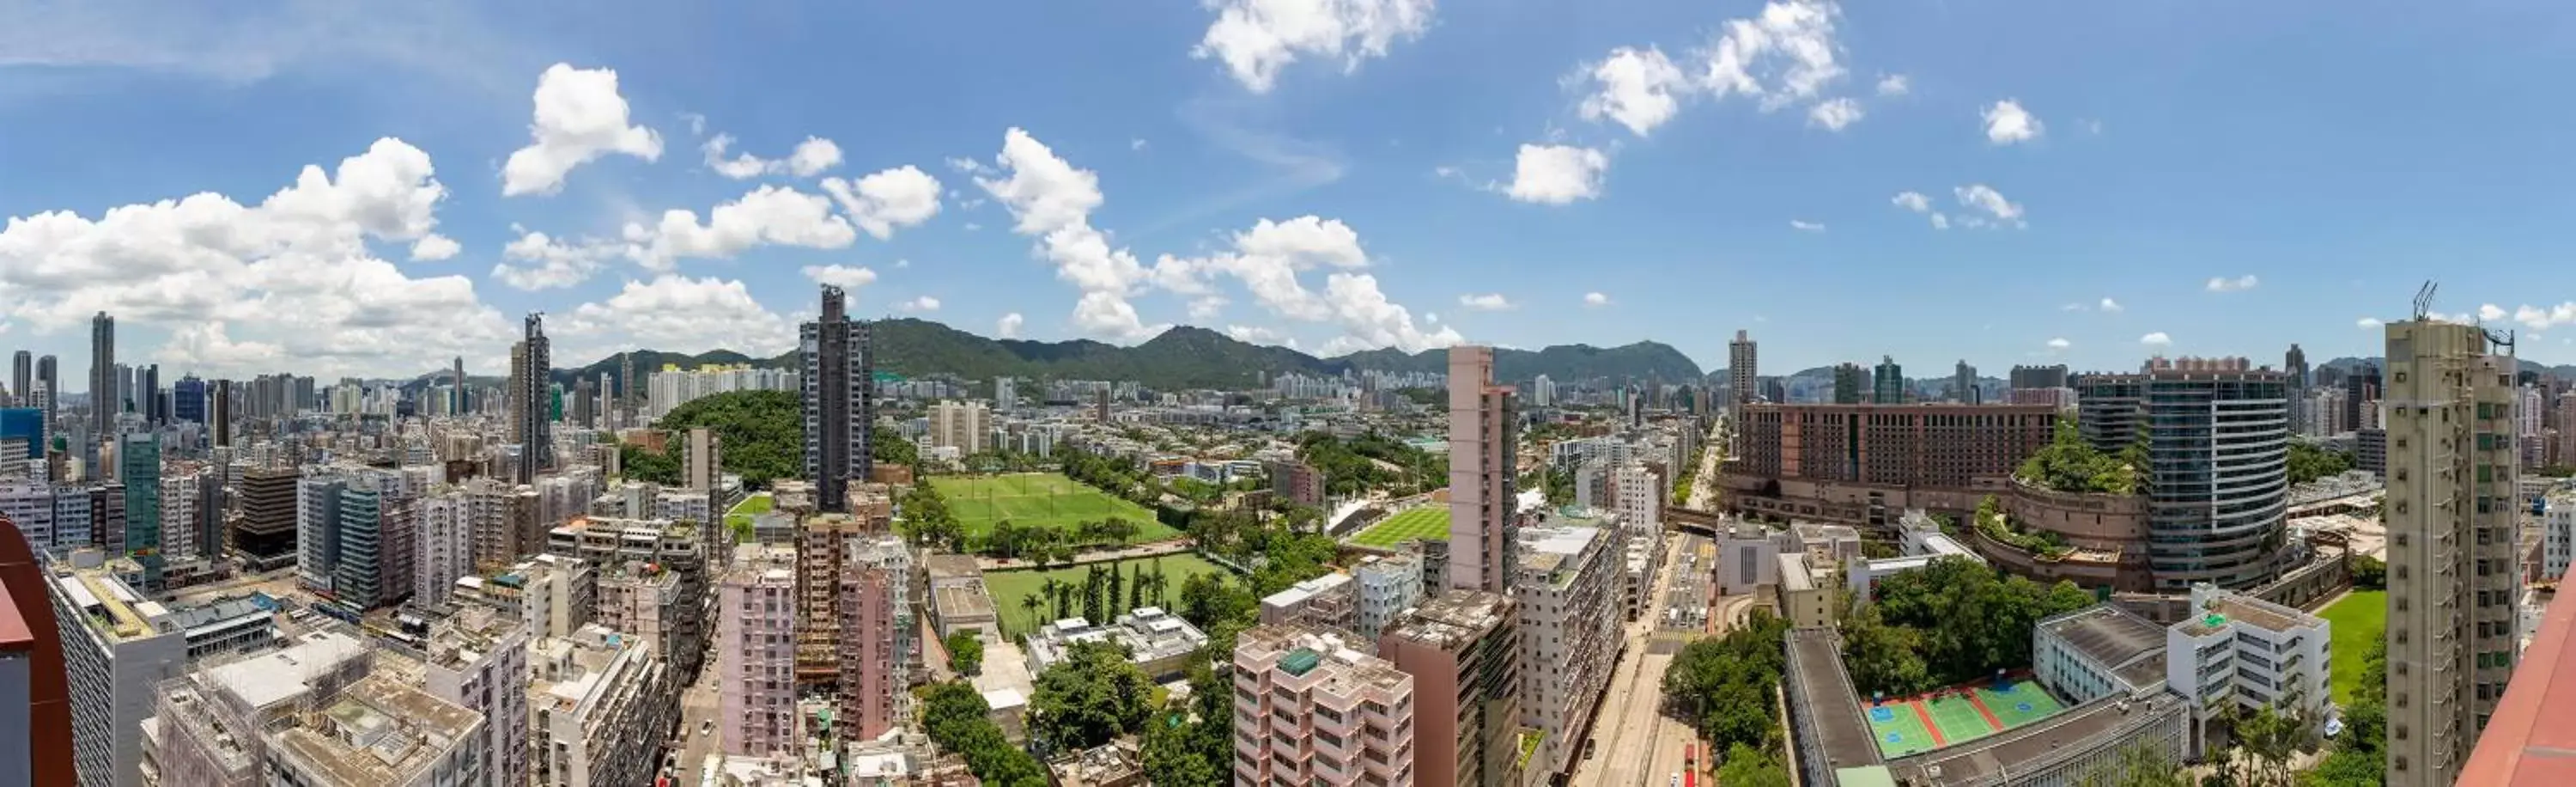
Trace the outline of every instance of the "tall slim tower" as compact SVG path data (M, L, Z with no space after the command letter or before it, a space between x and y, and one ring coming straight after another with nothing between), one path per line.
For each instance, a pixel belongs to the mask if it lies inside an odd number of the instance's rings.
M1749 403L1759 396L1758 385L1758 344L1750 338L1747 331L1739 329L1729 347L1729 361L1730 407Z
M1892 356L1882 356L1882 362L1874 369L1872 401L1878 404L1903 404L1905 397L1905 380L1901 366L1892 360Z
M1450 514L1448 588L1506 594L1511 580L1513 542L1517 537L1515 459L1517 428L1513 388L1494 384L1492 348L1460 345L1450 348L1447 383L1449 388Z
M1976 368L1963 359L1955 365L1952 387L1953 398L1960 403L1971 404L1982 403L1981 393L1978 388Z
M2311 370L2304 349L2298 344L2293 342L2285 354L2284 370L2290 375L2290 384L2295 389L2304 389L2312 383Z
M452 382L453 387L450 393L449 412L450 416L463 416L466 405L466 379L462 357L457 355L454 359Z
M163 541L161 511L161 450L157 434L149 430L120 436L117 448L118 480L123 486L125 521L122 538L126 555L143 567L144 588L138 588L148 593L162 591L164 559L160 549Z
M816 488L816 507L824 512L848 512L851 480L866 483L872 468L869 445L874 414L868 324L848 319L844 290L825 284L821 289L821 309L816 321L803 324L800 332L805 472Z
M29 406L33 380L33 357L29 350L18 350L14 353L12 374L9 391L10 395L18 398L19 406Z
M94 316L92 323L93 352L89 392L93 434L103 434L113 428L114 417L119 410L119 384L115 372L114 337L114 319L102 310Z
M2387 588L2387 783L2393 787L2452 784L2497 704L2518 661L2516 599L2522 586L2516 507L2518 479L2513 433L2517 363L2509 335L2492 334L2480 327L2418 317L2385 325Z
M57 402L61 396L62 388L60 383L58 358L49 354L38 358L36 365L36 382L42 385L46 393L44 405L48 430L56 428Z
M511 388L510 395L513 439L521 445L522 457L517 474L518 483L534 483L537 473L552 466L551 423L550 344L542 329L542 313L531 313L524 320L524 339L513 349Z

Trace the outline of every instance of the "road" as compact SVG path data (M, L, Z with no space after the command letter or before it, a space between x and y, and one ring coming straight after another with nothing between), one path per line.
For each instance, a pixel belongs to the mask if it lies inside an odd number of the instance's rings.
M1667 535L1666 561L1648 598L1654 601L1638 621L1625 624L1626 648L1614 670L1596 727L1592 756L1577 765L1571 783L1577 787L1651 787L1662 784L1679 768L1683 749L1693 738L1690 727L1660 712L1662 676L1681 646L1697 635L1696 615L1705 613L1705 558L1685 562L1684 555L1697 555L1706 539L1676 533ZM1694 617L1676 626L1667 624L1666 609L1680 608Z
M716 720L720 712L718 688L718 678L722 669L711 647L698 680L684 689L681 699L681 734L687 740L679 764L681 774L695 774L709 754L716 752L722 730L702 734L700 730L706 722Z
M1693 476L1693 487L1687 499L1688 507L1697 510L1710 510L1715 503L1713 491L1716 487L1717 474L1726 454L1729 438L1726 424L1722 420L1711 432L1702 456L1701 465Z

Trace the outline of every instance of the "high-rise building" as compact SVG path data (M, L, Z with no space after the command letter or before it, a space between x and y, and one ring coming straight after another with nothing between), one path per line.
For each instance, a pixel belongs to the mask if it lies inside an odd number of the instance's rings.
M1514 567L1514 593L1520 649L1521 690L1518 696L1520 725L1544 732L1535 756L1529 761L1531 770L1547 773L1567 772L1578 761L1583 740L1579 733L1592 717L1609 683L1619 649L1626 590L1624 556L1618 524L1606 518L1549 521L1545 526L1525 528L1518 532L1520 563Z
M160 393L158 364L153 364L137 368L135 374L131 405L135 413L142 416L146 425L159 426L167 421L167 413Z
M2079 428L2096 449L2117 455L2143 440L2149 464L2142 475L2146 483L2149 566L2157 589L2178 594L2203 581L2228 589L2250 588L2269 582L2290 566L2286 564L2287 445L2289 436L2288 379L2285 373L2251 366L2245 359L2156 358L2139 374L2087 374L2079 382Z
M2048 444L2058 415L2054 405L1825 405L1754 404L1736 421L1743 447L1731 460L1730 471L1758 477L1882 485L1969 489L1981 480L2007 478L2020 463Z
M1859 404L1868 403L1873 399L1869 374L1866 370L1856 364L1847 362L1836 365L1833 371L1833 404Z
M2011 370L2008 381L2008 387L2013 390L2069 388L2069 369L2063 364L2041 366L2017 365Z
M53 599L72 695L72 736L82 787L135 787L143 783L140 766L145 739L143 724L153 713L157 685L185 670L190 649L187 633L163 606L151 603L95 559L53 563Z
M1448 379L1449 392L1448 439L1450 454L1450 555L1447 587L1496 593L1507 592L1510 580L1517 499L1515 456L1517 445L1517 419L1513 388L1494 384L1492 348L1462 345L1449 348Z
M139 432L120 436L117 447L118 479L124 486L126 522L123 540L123 553L143 566L144 592L156 593L161 591L164 557L161 553L162 540L161 455L158 435L150 432Z
M1967 404L1978 404L1982 402L1982 396L1978 386L1977 369L1963 359L1955 365L1951 394L1955 401Z
M218 379L213 382L210 388L210 397L208 414L212 421L214 445L218 447L230 447L231 420L234 413L232 404L233 398L233 383L229 380Z
M1010 377L995 377L994 382L994 409L1001 412L1007 413L1016 409L1018 405L1018 399L1016 393L1016 381Z
M2378 425L2371 423L2373 416L2370 412L2381 398L2383 375L2380 367L2366 364L2344 375L2343 384L2346 392L2344 422L2354 424L2358 428L2371 428Z
M119 413L119 383L115 375L116 367L114 349L114 319L102 310L94 316L91 324L92 334L92 362L89 392L90 400L90 422L95 434L105 434L113 428L115 414Z
M12 375L8 393L16 398L22 407L33 389L34 381L33 357L30 351L21 349L14 352Z
M838 660L839 713L834 726L844 742L871 741L900 726L909 715L904 711L913 659L913 621L910 589L914 576L910 549L901 537L882 532L849 545L836 590L835 640Z
M40 356L36 361L35 384L41 387L46 394L42 407L47 411L47 422L49 427L56 425L59 410L58 405L63 389L60 383L58 359L51 354Z
M461 415L467 412L467 380L461 355L453 358L453 369L451 380L449 411L450 415Z
M1414 679L1388 661L1368 655L1371 645L1338 631L1295 625L1261 625L1239 633L1232 656L1235 709L1233 783L1327 785L1342 787L1413 783L1414 747L1407 744L1415 729Z
M175 382L172 388L170 418L176 421L200 424L207 423L208 394L206 381L189 374Z
M2284 370L2289 375L2291 388L2296 389L2305 389L2313 383L2312 371L2304 351L2299 344L2293 343L2285 354Z
M2522 590L2517 512L2520 499L2513 440L2516 360L2508 340L2481 327L2420 318L2385 325L2388 398L2385 518L2388 538L2387 704L2387 782L2395 787L2453 784L2501 697L2518 661L2518 598Z
M684 449L682 487L692 492L712 492L720 486L722 468L721 439L711 428L697 427L687 431Z
M1882 356L1882 363L1876 366L1872 373L1871 402L1878 404L1903 404L1906 398L1906 386L1901 365L1893 361L1892 356Z
M845 291L833 285L821 286L821 307L817 320L803 324L801 334L804 467L807 478L815 485L817 509L829 512L850 511L849 488L852 483L867 483L871 472L870 440L874 417L872 364L868 323L848 319Z
M793 635L797 627L797 557L795 549L745 545L737 548L731 569L721 580L717 607L720 722L718 748L725 753L763 756L793 750L797 743L797 646Z
M531 313L524 320L524 339L513 348L511 387L512 440L521 446L516 476L519 483L532 484L540 472L553 467L551 418L550 343L543 331L542 313Z
M991 430L990 411L982 402L963 402L944 400L930 407L930 446L955 448L963 455L974 454L990 448Z
M298 529L298 472L287 468L264 468L245 471L239 481L242 515L232 532L233 547L243 558L246 570L263 571L295 564Z
M504 723L487 724L477 731L479 747L490 754L481 771L456 783L461 787L520 787L529 783L529 723L530 633L522 618L506 616L501 609L476 604L434 624L423 648L425 654L420 687L430 696ZM562 712L549 707L549 716ZM547 752L548 757L570 755Z
M66 629L58 618L60 589L50 580L30 543L8 519L0 516L0 697L9 697L8 725L0 728L0 771L27 785L69 785L81 783L76 769L72 692L65 659Z
M1729 347L1729 362L1728 373L1731 399L1730 408L1752 402L1760 396L1758 389L1758 346L1745 330L1739 329Z
M1402 614L1379 639L1379 655L1414 679L1415 785L1513 785L1519 723L1519 646L1513 601L1503 594L1451 589Z

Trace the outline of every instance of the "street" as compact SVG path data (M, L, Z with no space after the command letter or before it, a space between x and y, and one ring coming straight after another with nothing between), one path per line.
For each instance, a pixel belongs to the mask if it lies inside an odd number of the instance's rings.
M692 780L708 755L717 751L721 729L703 734L700 729L708 722L716 720L719 713L718 677L722 671L712 647L698 680L684 689L681 698L681 723L679 733L686 741L679 764L680 772Z
M1708 541L1694 536L1668 532L1667 559L1648 598L1656 600L1637 621L1625 625L1626 648L1614 670L1597 722L1591 755L1577 765L1571 782L1578 787L1657 787L1681 769L1682 750L1695 740L1690 726L1661 713L1661 682L1666 669L1683 644L1697 637L1706 613L1706 558L1696 557ZM1680 622L1669 616L1669 609L1683 610Z

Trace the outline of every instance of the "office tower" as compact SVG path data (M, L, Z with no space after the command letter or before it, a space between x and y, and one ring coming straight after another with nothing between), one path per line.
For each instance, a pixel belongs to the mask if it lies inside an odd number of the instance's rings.
M867 482L871 473L870 439L874 416L869 325L846 317L846 298L841 287L822 285L819 319L802 325L800 340L803 370L804 470L816 489L817 509L829 512L849 512L849 484Z
M2288 568L2284 522L2287 500L2288 377L2282 372L2253 367L2244 359L2156 358L2139 374L2085 375L2079 383L2079 431L2099 450L2117 455L2143 442L2148 462L2143 475L2147 500L2148 560L2157 590L2184 593L2195 583L2208 582L2230 590L2266 584Z
M1414 679L1388 661L1366 654L1374 648L1339 631L1295 625L1261 625L1239 633L1232 656L1234 693L1233 783L1346 786L1412 783L1415 748L1404 743L1414 732ZM1314 745L1318 742L1339 742L1329 747Z
M569 421L574 424L583 428L596 428L596 413L593 409L595 398L591 380L585 378L576 380L569 404Z
M2343 376L2343 384L2346 394L2344 405L2344 421L2360 428L2370 428L2377 425L2370 423L2372 416L2370 412L2381 398L2383 383L2382 371L2379 367L2366 364Z
M31 352L26 350L17 350L13 357L13 372L9 389L11 395L17 397L21 407L26 405L27 398L33 389L34 381L33 357Z
M1501 594L1451 589L1402 614L1379 639L1379 655L1414 679L1415 785L1501 785L1513 783L1519 723L1517 704L1519 646L1512 600Z
M147 425L158 426L166 422L167 418L159 391L159 371L157 363L135 369L135 382L133 388L131 406L134 412L142 416Z
M1750 403L1758 397L1758 346L1745 330L1739 329L1729 347L1729 365L1728 370L1731 400L1730 407Z
M2509 339L2479 327L2418 318L2385 325L2388 398L2385 519L2388 533L2387 708L2388 785L2452 785L2512 675L2517 659L2517 599L2522 589L2517 520L2518 473L2513 453L2515 359Z
M721 476L721 441L711 428L695 427L687 432L684 448L684 473L682 479L683 488L695 492L713 492L719 487Z
M208 415L212 422L214 441L213 446L229 448L233 413L233 384L231 380L218 379L211 382L209 389Z
M449 395L449 413L453 415L463 415L467 410L467 380L461 355L453 358L453 369L451 377L452 389Z
M956 448L963 455L972 455L990 448L991 436L990 410L981 402L960 402L944 400L930 408L930 446Z
M113 426L113 417L118 411L118 383L115 377L114 332L114 319L102 311L94 316L91 325L92 343L91 375L89 388L90 404L90 421L92 428L103 434Z
M621 366L619 384L617 390L623 393L631 403L641 401L644 389L637 377L632 352L623 352L620 354Z
M1976 368L1962 359L1955 366L1951 394L1955 401L1967 404L1979 404L1982 399L1978 386Z
M192 374L175 382L172 389L170 418L176 421L203 424L207 423L208 395L208 384Z
M2314 382L2305 352L2298 343L2293 343L2285 354L2284 370L2289 375L2291 388L2301 390L2307 388Z
M720 714L718 749L728 754L763 756L794 749L796 743L797 651L794 640L798 619L796 599L797 554L794 549L747 545L737 548L731 569L721 579L717 605Z
M289 468L261 468L244 471L240 478L241 516L232 533L233 547L241 556L247 571L265 571L294 564L297 554L298 520L298 472Z
M1833 372L1833 404L1859 404L1871 402L1872 397L1868 372L1856 364L1846 362L1837 365Z
M38 357L36 364L35 382L45 390L46 396L43 406L47 413L47 422L49 426L54 426L58 411L58 403L63 391L59 376L59 365L57 357L49 354Z
M1873 369L1871 402L1879 404L1902 404L1905 400L1906 387L1901 366L1892 360L1892 356L1883 356L1880 364Z
M1449 588L1504 593L1510 581L1517 498L1514 455L1518 444L1514 388L1494 384L1492 348L1462 345L1450 348L1448 365L1450 478L1450 559L1447 567Z
M161 454L158 436L147 431L120 436L117 447L119 469L117 477L124 487L126 519L122 552L143 566L144 592L158 593L161 589L163 564L162 545Z
M533 484L538 474L553 467L552 424L552 386L548 378L550 371L550 342L543 332L542 313L530 313L524 320L524 338L513 348L510 392L512 428L511 439L521 446L520 461L516 469L516 481L522 484Z

